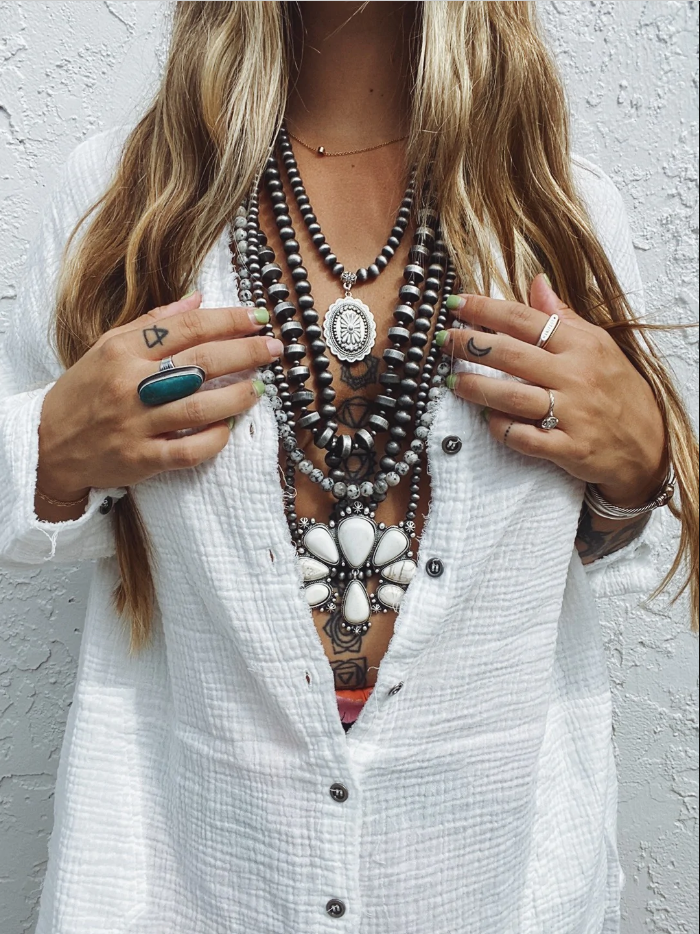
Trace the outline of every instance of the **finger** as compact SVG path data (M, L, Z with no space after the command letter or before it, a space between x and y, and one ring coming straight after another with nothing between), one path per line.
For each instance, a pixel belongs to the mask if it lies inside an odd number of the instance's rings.
M119 336L119 340L124 342L123 347L126 351L143 359L157 360L209 341L248 336L260 330L260 326L270 321L266 310L249 307L198 308L191 307L168 316L166 320L148 315L141 316L134 328Z
M436 335L436 342L445 354L478 363L501 371L536 384L558 388L561 382L560 369L557 356L523 341L505 334L488 334L464 328L458 328L441 332Z
M481 327L501 333L505 333L531 344L536 345L544 328L552 314L557 314L562 321L555 333L547 342L547 349L551 352L559 352L570 346L573 336L569 329L562 326L570 319L580 320L577 315L562 302L547 283L544 276L540 275L533 280L530 305L471 294L449 297L448 306L458 319L476 327Z
M557 428L546 431L534 425L512 419L510 415L492 410L488 418L489 432L495 440L524 455L547 460L558 463L571 457L573 443L567 434Z
M158 465L158 473L167 470L192 468L213 457L223 449L229 440L230 436L230 429L226 421L218 421L191 435L169 439L156 439L154 443L154 458Z
M449 388L462 399L521 418L541 420L546 416L549 410L549 396L547 391L543 388L511 380L494 378L471 373L460 373L449 376Z
M531 284L529 299L530 306L548 315L557 314L563 319L580 317L563 302L554 290L545 274L539 274L533 280Z
M259 336L209 342L180 352L172 358L176 366L198 365L204 369L207 379L266 365L280 357L284 349L283 343L276 338Z
M104 338L117 334L123 334L147 326L148 321L166 317L198 307L201 303L202 299L201 293L197 290L172 303L155 308L127 323L113 328L105 334Z
M196 392L184 398L154 407L147 424L148 431L153 436L189 428L194 428L220 421L251 408L265 392L265 387L261 380L244 380L221 388Z

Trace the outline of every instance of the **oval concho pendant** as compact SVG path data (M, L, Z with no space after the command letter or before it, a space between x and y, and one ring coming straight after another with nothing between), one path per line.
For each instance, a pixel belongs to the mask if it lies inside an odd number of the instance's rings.
M324 320L324 337L329 350L340 360L351 363L363 360L371 351L376 341L376 325L372 313L367 305L353 297L343 297L334 302L327 310Z

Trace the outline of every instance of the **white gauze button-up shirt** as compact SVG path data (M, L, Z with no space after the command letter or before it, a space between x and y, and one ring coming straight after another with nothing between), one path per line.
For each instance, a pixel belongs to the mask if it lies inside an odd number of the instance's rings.
M584 486L549 462L523 457L493 441L476 408L446 393L438 408L427 446L433 496L418 553L418 569L407 591L371 698L347 736L339 719L331 669L312 621L284 514L274 413L265 399L239 419L224 451L196 468L162 473L133 488L155 552L157 604L153 644L130 659L127 634L110 601L118 576L109 501L124 495L125 489L95 489L80 519L53 524L38 520L33 509L40 413L44 396L62 371L48 340L60 252L76 219L108 184L126 127L88 138L71 153L42 217L3 347L0 403L0 561L5 565L95 561L75 688L59 765L53 830L36 934L615 934L619 929L620 868L616 846L616 778L611 746L611 697L591 582L614 566L631 590L649 587L649 566L642 539L585 571L573 546ZM574 159L575 178L624 288L641 310L641 286L621 197L608 177L585 160ZM237 304L226 229L203 263L197 283L207 307ZM456 455L441 448L447 435L462 441ZM425 570L433 559L443 563L440 577Z

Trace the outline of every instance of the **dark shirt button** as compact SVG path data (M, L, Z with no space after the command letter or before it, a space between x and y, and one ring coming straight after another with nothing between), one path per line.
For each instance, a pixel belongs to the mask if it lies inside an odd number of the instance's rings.
M329 789L330 794L333 799L338 802L343 802L347 800L349 794L347 789L342 783L333 783Z
M399 682L390 689L388 693L391 696L397 695L402 688L404 683L403 682Z
M443 574L444 568L442 561L437 558L429 558L426 564L426 570L429 576L436 578L441 576Z
M456 436L446 436L442 441L442 449L446 454L451 455L458 454L462 447L462 442L460 438Z
M111 510L113 505L113 498L110 496L106 496L102 502L99 507L99 512L104 515L108 514Z
M339 918L343 916L346 910L345 905L340 899L332 898L326 903L325 910L330 917Z

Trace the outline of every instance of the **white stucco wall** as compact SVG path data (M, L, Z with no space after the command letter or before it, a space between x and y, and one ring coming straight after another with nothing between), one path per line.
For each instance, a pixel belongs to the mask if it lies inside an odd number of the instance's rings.
M664 320L698 320L697 56L698 6L696 2L545 2L539 8L566 80L571 103L576 151L598 163L619 183L629 212L649 306ZM0 2L0 339L13 304L25 254L38 211L65 155L85 136L116 123L135 119L162 62L164 2ZM640 596L615 592L614 583L601 605L615 702L615 724L620 782L620 846L626 877L623 934L688 934L697 930L697 639L688 632L688 604L659 601L649 610L639 607ZM60 569L0 575L0 930L5 934L23 934L33 931L50 829L54 777L74 676L90 569ZM697 331L664 335L661 343L688 398L698 405ZM656 554L660 575L673 550L672 528Z

